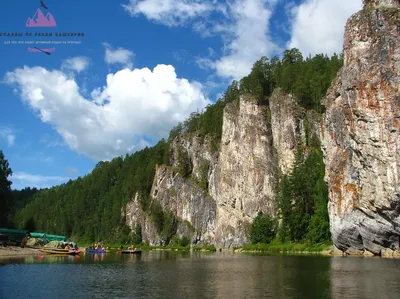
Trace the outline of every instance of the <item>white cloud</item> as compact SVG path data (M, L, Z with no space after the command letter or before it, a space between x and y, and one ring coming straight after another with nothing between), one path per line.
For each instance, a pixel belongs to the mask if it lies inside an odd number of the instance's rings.
M250 0L237 0L234 4L230 6L231 13L234 20L233 24L228 29L232 38L225 44L225 56L216 61L214 67L219 76L227 78L239 79L248 75L254 62L264 56L270 56L280 50L278 46L271 40L269 33L269 23L272 13L272 8L276 1Z
M203 1L197 0L182 1L178 0L131 0L129 4L123 6L133 17L142 14L150 20L169 26L186 25L189 19L194 30L204 37L216 35L220 35L224 44L221 57L217 59L213 50L208 52L210 57L197 57L196 62L201 68L212 69L222 78L231 79L239 79L248 74L254 62L264 56L270 56L279 52L279 47L271 40L269 32L269 21L271 17L273 8L278 0L237 0L227 1L207 0ZM214 14L219 17L209 18L209 14Z
M12 182L12 188L16 190L20 190L26 187L46 188L61 184L66 182L70 179L69 177L53 176L46 176L31 174L23 172L14 172L10 178Z
M116 49L113 49L110 44L106 43L102 43L105 48L105 62L108 64L118 64L128 68L131 69L133 66L134 53L131 51L120 47Z
M184 24L187 21L197 17L204 16L214 9L211 1L197 0L188 0L184 1L180 0L130 0L129 3L121 6L132 16L143 14L150 20L169 26L175 26Z
M303 56L313 55L322 53L331 55L335 52L338 53L342 52L344 29L347 19L354 13L362 9L362 0L339 0L335 1L329 0L306 0L302 5L293 8L292 13L292 24L291 39L288 43L288 48L297 47L303 54Z
M10 147L14 145L16 137L14 132L12 129L5 127L0 127L0 137L4 139L7 143L8 147Z
M200 57L196 57L195 61L199 68L203 69L207 69L214 68L215 63L214 62L214 61L209 58Z
M78 56L78 57L69 58L63 61L61 69L68 69L73 70L79 73L87 68L89 64L89 59L86 57L82 56Z
M193 111L200 110L211 102L203 95L203 86L197 82L190 82L186 79L178 78L172 65L158 65L152 70L147 68L130 70L124 69L108 75L106 81L106 86L96 89L92 94L94 99L86 99L80 93L78 84L73 78L58 70L50 71L42 67L26 67L16 69L12 72L7 73L5 79L8 84L14 84L18 87L22 99L38 112L43 122L50 124L60 134L71 149L84 154L96 160L106 160L129 151L136 151L149 144L148 140L157 140L163 137L167 137L170 130L177 122L182 121Z

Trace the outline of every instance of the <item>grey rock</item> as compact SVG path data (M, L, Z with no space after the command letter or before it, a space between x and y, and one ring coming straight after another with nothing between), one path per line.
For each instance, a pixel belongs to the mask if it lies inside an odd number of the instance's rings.
M366 8L350 17L346 25L344 44L344 66L333 83L324 102L327 109L323 121L323 129L321 133L322 145L326 167L326 179L328 183L330 200L328 205L332 237L336 247L343 251L368 251L376 254L386 248L399 248L400 226L400 97L400 40L398 26L400 16L399 1L385 1L367 1Z

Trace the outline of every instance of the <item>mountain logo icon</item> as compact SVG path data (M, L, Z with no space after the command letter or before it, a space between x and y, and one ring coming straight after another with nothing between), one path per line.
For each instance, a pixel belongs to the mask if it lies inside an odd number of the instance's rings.
M36 12L32 18L28 18L27 22L26 23L26 27L56 27L56 22L54 18L50 12L46 14L46 17L43 13L39 7Z

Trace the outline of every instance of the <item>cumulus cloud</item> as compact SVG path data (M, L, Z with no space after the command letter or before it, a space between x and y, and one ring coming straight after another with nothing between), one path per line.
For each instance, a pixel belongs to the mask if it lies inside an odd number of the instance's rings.
M330 55L342 52L344 29L347 19L354 13L358 11L362 8L362 0L339 0L335 1L329 0L307 0L302 4L292 8L292 20L291 39L288 43L288 48L296 47L302 52L304 56L319 54L324 53Z
M78 57L69 58L63 61L62 65L62 69L67 69L75 71L79 73L86 69L88 67L89 63L89 59L86 57L82 56L78 56Z
M136 151L163 137L167 137L170 129L180 121L184 120L191 112L202 109L211 102L203 94L203 86L197 82L191 82L186 79L177 77L174 67L170 65L158 65L152 70L146 68L130 70L124 69L117 72L108 74L105 86L95 89L92 93L92 98L85 98L81 93L78 85L74 78L59 70L48 70L42 67L28 67L18 68L6 74L4 82L14 85L18 90L22 99L32 107L40 116L42 121L51 125L62 137L71 149L84 154L95 160L107 160L130 151Z
M217 59L213 49L208 57L197 57L196 62L201 68L212 69L222 78L231 79L239 79L248 74L254 62L263 56L271 56L278 53L281 49L271 40L269 29L269 21L272 15L272 11L278 0L237 0L227 1L207 0L203 1L197 0L189 0L185 1L177 0L131 0L129 4L123 6L132 16L143 15L148 19L169 26L187 25L189 20L194 30L205 37L219 34L224 44L221 57ZM208 18L210 14L216 15L213 19Z
M5 127L0 127L0 137L6 141L8 146L9 147L13 146L15 142L16 137L14 132L12 129Z
M31 174L23 172L14 172L10 178L12 182L12 188L15 190L20 190L26 187L47 188L67 182L70 178L69 177L53 176L47 176Z
M130 69L131 69L133 65L134 53L131 51L120 47L116 49L113 49L110 44L106 43L102 43L105 48L105 62L108 64L116 64L121 65Z
M238 0L229 6L234 23L227 28L231 38L225 43L224 50L225 55L215 62L214 67L219 76L228 78L239 79L245 76L249 73L254 62L263 56L270 56L274 53L277 53L280 49L272 40L269 33L269 23L272 13L272 8L276 1L250 0Z
M204 16L212 10L214 9L211 1L197 0L181 1L183 0L130 0L128 4L123 4L122 7L132 16L136 16L142 14L144 14L148 19L171 27L183 24L187 21L197 17Z

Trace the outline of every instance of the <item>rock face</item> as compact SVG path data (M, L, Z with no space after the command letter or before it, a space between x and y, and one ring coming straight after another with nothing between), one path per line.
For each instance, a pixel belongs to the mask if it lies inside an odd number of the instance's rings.
M364 6L364 8L372 8L389 7L398 7L400 4L400 0L363 0Z
M398 249L400 232L400 78L400 16L399 1L390 0L366 1L364 9L351 17L346 24L344 43L344 66L337 78L332 84L324 103L327 109L323 122L322 141L326 167L326 178L328 182L330 202L328 207L333 241L336 247L343 251L367 250L376 254L385 248Z
M202 189L189 180L183 179L180 174L168 167L157 167L154 181L151 193L152 200L155 200L161 204L164 210L169 209L184 225L178 226L178 236L189 235L195 240L199 240L199 244L209 244L213 242L214 238L216 215L216 201L208 195L206 191Z
M148 216L142 209L140 205L140 200L138 194L135 194L135 196L126 206L122 211L122 219L126 219L126 224L130 227L133 232L138 224L141 226L141 230L142 236L143 241L149 241L150 245L156 246L157 245L161 245L161 237L159 237L157 230L154 224Z
M250 224L259 211L263 211L273 215L275 209L274 198L275 177L277 164L276 155L272 138L271 125L268 119L268 107L259 105L254 101L243 96L238 103L231 103L226 107L224 112L220 153L214 179L210 181L210 194L217 202L217 224L215 236L217 244L222 247L238 246L247 242Z
M276 191L277 175L281 173L287 174L290 170L294 159L297 144L306 142L307 136L319 136L319 120L299 106L293 97L276 89L270 98L270 106L261 106L249 97L241 97L240 101L227 105L224 111L221 143L219 151L212 152L210 139L192 135L179 136L172 142L170 156L171 167L161 166L157 168L151 193L151 200L160 203L164 210L171 210L179 221L176 233L180 237L186 236L199 244L212 244L224 248L242 245L249 242L249 232L251 223L259 210L272 215L276 212ZM136 224L141 224L143 240L158 246L162 237L155 228L149 216L140 209L140 205L137 197L126 206L125 213L128 224L133 230ZM185 155L189 161L191 172L190 179L184 179L178 171L181 155ZM203 177L208 184L199 187L199 180Z
M297 144L305 144L319 139L320 133L320 116L314 112L305 110L305 109L299 106L293 95L283 93L279 88L274 91L269 100L273 144L277 154L277 164L281 174L289 174L295 160L295 155Z

